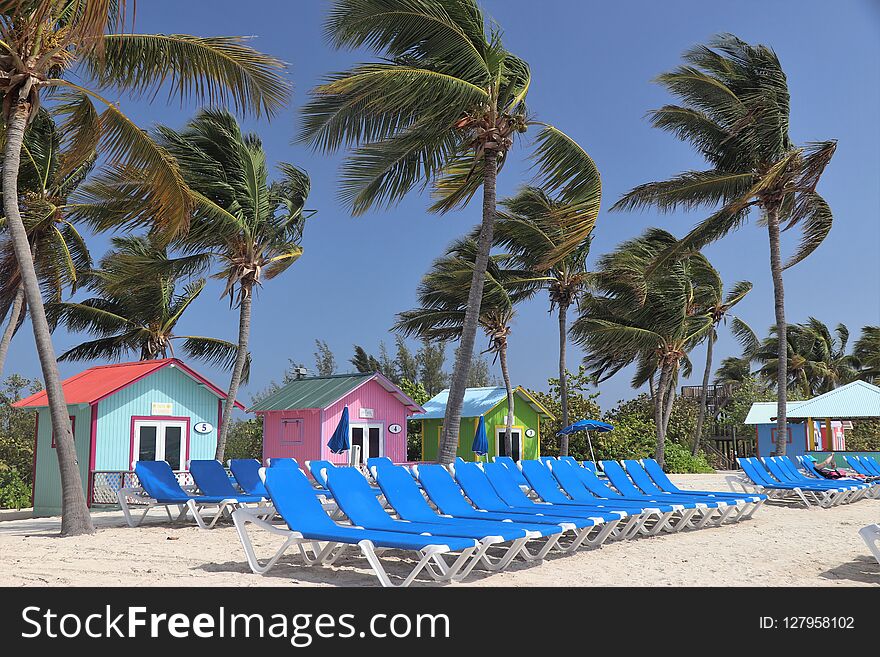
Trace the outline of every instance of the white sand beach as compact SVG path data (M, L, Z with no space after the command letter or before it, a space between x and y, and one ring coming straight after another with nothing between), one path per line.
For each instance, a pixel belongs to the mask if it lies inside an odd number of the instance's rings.
M598 550L582 549L575 554L553 556L538 566L517 562L507 572L495 574L475 572L465 582L451 586L603 586L626 585L663 586L880 586L880 566L869 554L857 531L863 526L880 521L880 500L866 500L830 509L808 509L765 504L751 520L736 524L609 544ZM363 559L353 555L339 560L333 567L301 567L293 551L265 577L251 574L234 528L229 524L204 532L191 525L171 525L162 522L163 513L156 509L141 528L127 528L119 512L95 513L98 532L92 536L58 539L59 518L0 521L0 585L7 586L182 586L377 586ZM723 475L673 475L675 482L684 488L726 490ZM257 534L257 543L267 557L279 539ZM393 574L405 571L388 558L389 571ZM413 585L438 586L430 580L421 578Z

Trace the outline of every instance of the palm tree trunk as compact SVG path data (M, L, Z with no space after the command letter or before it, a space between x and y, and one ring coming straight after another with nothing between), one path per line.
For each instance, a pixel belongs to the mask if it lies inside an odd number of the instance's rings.
M93 533L94 529L85 498L68 411L62 388L55 355L27 233L19 211L17 184L20 162L20 154L30 106L27 102L19 99L14 106L6 125L6 141L2 172L2 189L8 228L15 256L19 266L26 301L30 312L35 341L47 394L51 421L56 441L56 454L59 466L62 494L62 518L61 535L66 536Z
M787 331L784 304L784 292L780 246L780 234L778 209L774 207L768 210L767 215L768 231L769 235L771 272L774 286L774 299L778 346L777 381L777 430L775 454L782 455L786 454L787 434Z
M564 304L559 304L559 384L561 408L561 427L566 427L570 425L569 417L566 362L567 334L567 310L568 306ZM560 455L565 456L569 455L569 435L562 435L560 442Z
M661 369L660 379L658 383L654 401L656 440L655 459L662 467L664 463L665 449L664 416L664 400L669 378L669 366L664 364Z
M664 441L666 436L673 406L676 395L675 391L678 379L678 372L677 367L673 367L669 380L665 397L663 423L663 429Z
M0 341L0 374L2 374L11 341L19 326L23 315L25 294L23 286L19 285L18 289L10 309L8 323Z
M692 454L696 456L699 451L703 428L707 407L708 389L712 366L715 332L713 328L708 337L706 363L702 384L700 404L694 433Z
M477 330L485 277L493 236L496 202L497 156L494 150L486 150L484 156L483 211L481 227L477 245L477 253L467 303L460 342L451 379L438 455L439 462L445 464L452 463L458 450L461 411Z
M507 362L507 347L504 343L499 350L499 360L503 379L506 390L507 397L508 411L506 419L505 434L504 439L505 443L506 455L513 456L512 447L512 427L514 420L514 395L511 385Z
M241 292L240 320L237 355L226 400L224 406L221 424L219 431L215 459L223 463L228 432L231 422L234 406L248 354L252 300L252 286L243 284Z

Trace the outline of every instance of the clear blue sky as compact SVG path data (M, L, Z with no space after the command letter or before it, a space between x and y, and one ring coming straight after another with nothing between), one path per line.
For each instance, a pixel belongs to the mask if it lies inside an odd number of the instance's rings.
M528 104L541 119L554 123L578 140L596 160L603 177L603 211L598 221L591 260L654 224L681 235L703 216L696 212L661 216L654 213L610 214L604 211L632 186L704 165L687 146L647 125L645 113L671 99L650 79L676 65L683 50L720 32L731 32L748 41L767 43L777 51L788 76L792 99L791 133L797 143L836 137L840 146L819 187L834 211L835 225L827 241L807 260L785 274L788 320L798 323L813 314L830 325L843 321L855 335L862 325L880 323L880 9L874 1L745 0L735 3L693 1L585 2L578 0L485 0L483 9L503 27L508 48L531 63L533 78ZM243 400L283 373L289 357L313 367L314 339L325 339L345 372L355 342L375 352L381 339L394 346L389 329L397 312L413 306L418 279L452 239L470 229L479 220L479 204L443 218L426 213L427 198L414 194L396 208L353 219L337 199L339 157L324 157L291 142L307 92L326 74L370 57L364 53L336 52L322 40L322 23L328 1L263 0L259 2L151 0L138 3L137 31L210 35L255 35L253 45L288 62L295 89L291 108L272 121L246 122L261 135L271 161L289 161L308 170L314 187L308 206L318 211L306 230L304 256L283 277L266 283L254 304L252 382L241 394ZM728 285L745 278L755 285L739 314L763 335L773 321L766 232L753 223L705 251ZM557 367L557 332L545 297L521 307L509 342L513 383L543 390ZM212 282L178 327L180 333L206 334L235 340L238 316L219 297L221 286ZM145 129L159 122L179 127L198 108L164 103L162 95L154 103L122 101L124 109ZM14 340L6 371L38 377L39 369L28 326ZM499 195L508 195L531 177L520 148L499 178ZM633 395L626 372L601 385L601 402L605 408ZM737 351L735 343L723 331L717 351L718 360ZM59 352L76 344L80 338L59 330L54 341ZM102 255L108 239L100 235L90 242L96 259ZM195 365L224 386L227 374ZM86 365L61 364L62 374L68 377ZM583 354L571 348L569 367L575 369ZM692 354L699 372L704 350ZM798 236L788 234L785 247L788 252Z

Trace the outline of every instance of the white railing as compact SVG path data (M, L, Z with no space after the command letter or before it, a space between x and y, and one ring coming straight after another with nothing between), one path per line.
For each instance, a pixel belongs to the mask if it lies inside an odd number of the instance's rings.
M89 503L93 505L114 505L118 504L117 493L121 488L136 488L140 486L137 476L133 471L92 471L90 475ZM191 474L187 471L174 472L181 486L190 486L194 483ZM136 499L132 498L131 503L137 503Z

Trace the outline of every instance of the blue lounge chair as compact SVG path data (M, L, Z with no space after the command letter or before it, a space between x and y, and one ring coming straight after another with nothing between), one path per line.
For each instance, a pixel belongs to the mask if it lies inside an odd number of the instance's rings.
M306 466L314 479L321 488L321 490L326 491L327 497L332 497L332 493L327 485L327 480L325 473L338 467L354 467L352 466L338 466L330 461L326 460L310 460L306 462ZM376 486L371 486L371 490L378 496L381 495L381 490Z
M243 493L235 488L232 484L226 470L218 460L191 460L189 464L189 470L201 494L211 496L220 496L230 499L234 499L243 504L253 503L254 504L263 502L263 496L254 495Z
M511 474L518 485L525 490L530 490L530 486L529 483L522 473L516 462L512 457L506 456L497 456L493 459L495 463L499 463L506 467Z
M857 473L864 476L873 477L877 476L867 466L858 455L843 455L843 459L850 468Z
M662 529L668 519L676 513L673 507L660 505L648 507L643 504L625 500L619 496L613 500L599 497L584 484L579 475L584 470L577 462L573 464L561 459L553 465L548 470L561 488L574 501L586 504L591 503L608 503L614 508L626 510L631 514L623 528L618 530L614 537L618 539L630 538L639 533L649 534L648 523L656 527L659 522L658 532ZM533 467L524 462L524 470Z
M140 483L140 488L123 488L117 491L117 499L127 523L131 527L138 526L154 506L163 506L170 521L180 521L190 512L201 529L210 529L230 510L240 506L239 501L222 496L191 495L181 487L170 465L164 461L137 461L134 470ZM205 507L218 507L214 516L208 523L201 513ZM130 505L146 505L144 512L139 518L134 518L131 513ZM171 507L175 507L178 513L176 518L171 515Z
M742 493L717 491L687 490L678 488L668 477L655 459L641 459L641 465L649 477L660 490L681 495L707 496L724 500L742 501L746 503L734 519L738 520L751 518L757 510L767 499L766 495L751 493Z
M264 575L292 545L297 547L305 565L332 564L349 546L356 546L367 560L382 586L408 586L423 569L436 581L454 581L463 577L462 570L471 564L477 544L474 540L442 535L422 536L397 532L371 530L338 524L329 517L315 496L307 476L299 469L288 471L277 468L264 468L261 473L272 503L287 525L287 529L262 520L251 510L242 508L233 512L233 520L252 572ZM382 549L397 549L417 552L421 557L400 584L394 584L378 557ZM286 539L279 549L264 563L259 562L247 529L248 524ZM451 564L445 562L444 555L458 553Z
M664 494L659 497L647 494L636 486L619 463L612 460L602 460L601 465L604 473L611 483L621 494L630 499L654 503L669 503L675 505L683 505L685 510L684 515L692 511L687 519L699 514L692 525L696 528L702 528L711 521L718 525L724 522L736 509L736 505L727 501L704 498L697 501L688 496L679 496L671 494ZM716 517L716 511L720 514Z
M383 465L393 465L393 461L388 456L383 456L381 457L371 457L367 459L366 464L368 470L372 471L375 467Z
M343 512L353 524L370 529L401 532L422 535L440 534L477 540L479 545L474 554L474 561L461 572L464 577L478 563L482 563L488 570L499 570L507 566L516 556L520 555L528 539L537 538L538 534L521 525L513 523L486 523L463 519L442 518L431 510L432 519L428 521L405 520L397 508L398 519L390 516L372 494L366 478L355 468L337 468L327 473L328 485ZM495 562L489 557L489 551L498 548L506 550Z
M258 495L264 498L268 498L268 494L262 481L259 476L259 471L262 466L256 459L231 459L229 462L229 467L239 486L247 493L253 495Z
M491 463L484 465L485 471L473 463L456 469L455 478L469 499L480 508L497 513L508 513L531 516L540 515L553 518L561 522L586 521L590 524L564 549L571 551L583 544L593 547L599 547L614 530L622 518L621 513L605 513L598 509L585 507L568 507L564 508L553 505L536 503L526 497L512 479L503 465ZM525 501L525 505L513 505L503 498L514 494L519 501ZM507 485L498 485L504 491L504 495L498 492L496 485L503 483ZM489 472L496 481L491 482Z
M424 497L418 484L410 472L401 466L376 468L375 475L384 495L400 518L416 522L436 522L445 526L452 522L461 523L469 523L487 528L495 527L504 530L514 527L522 529L531 534L530 538L559 537L562 529L557 525L530 523L523 521L513 521L509 519L490 519L472 510L463 517L452 514L443 514L433 510Z
M773 477L782 482L808 486L811 491L828 491L836 496L833 504L848 503L862 498L870 490L870 485L857 480L844 478L833 480L823 478L821 480L809 478L794 470L794 473L788 470L788 463L781 457L763 457L762 462Z
M880 462L877 461L875 457L867 455L860 457L861 461L866 464L869 470L873 471L875 476L880 476Z
M664 494L671 500L692 500L696 502L711 504L715 502L728 504L727 510L723 510L721 516L712 520L716 525L720 525L732 515L734 521L739 520L747 510L751 512L753 503L750 496L720 496L703 494L673 493L661 489L653 480L638 460L627 459L620 462L634 484L645 494L661 500L665 499Z
M840 495L835 491L830 491L824 487L814 487L812 483L800 485L788 482L783 482L773 478L756 457L737 459L747 479L739 479L739 483L748 493L748 487L752 487L758 492L767 494L771 500L783 500L793 492L807 508L814 505L808 500L812 499L815 505L822 507L828 507L839 501Z
M628 498L612 488L595 474L591 468L573 466L568 463L561 462L553 465L557 469L568 470L576 476L587 490L600 499L606 499L616 503L633 504L644 508L646 512L651 511L659 512L661 517L649 528L647 524L639 530L654 536L662 531L676 532L691 525L691 518L696 512L696 506L688 508L681 504L673 504L648 501L643 496L637 499Z
M662 516L660 509L645 509L643 505L616 500L599 499L589 493L579 482L574 495L569 494L552 473L554 469L563 470L577 466L559 459L548 466L537 460L524 460L520 462L520 469L537 495L543 502L561 506L575 506L597 508L609 513L622 513L628 522L622 527L616 528L611 537L618 540L630 537L643 526L648 518Z
M273 457L266 460L269 467L278 467L297 468L301 468L298 462L295 458L285 457Z
M564 455L566 456L560 456L559 455L558 460L563 461L565 461L573 465L578 465L577 461L574 457L569 455Z
M426 494L442 513L463 519L523 522L549 526L551 530L575 534L572 543L589 534L595 525L592 521L575 518L566 519L540 514L526 514L507 511L493 512L473 507L466 499L463 491L444 467L436 464L423 464L412 468ZM573 549L569 547L559 546L564 550Z

